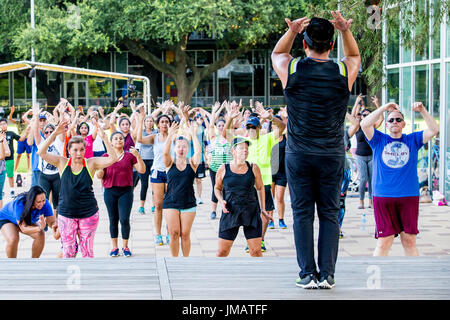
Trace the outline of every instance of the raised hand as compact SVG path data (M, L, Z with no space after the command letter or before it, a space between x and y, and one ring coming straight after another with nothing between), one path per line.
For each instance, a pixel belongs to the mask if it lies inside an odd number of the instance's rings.
M425 108L422 102L414 102L412 106L412 110L416 112L421 112L426 109Z
M333 20L329 20L337 30L341 31L345 31L349 30L350 27L352 22L353 22L353 19L345 20L347 19L343 18L340 12L341 11L335 11L337 12L331 11L331 13L334 19Z
M64 133L67 127L69 126L70 122L68 119L63 119L58 125L55 130L56 134L60 134Z
M179 124L175 122L172 122L172 123L168 130L168 135L171 136L175 134L178 130L179 128Z
M295 33L302 33L309 24L310 21L311 20L306 17L302 17L304 18L300 18L293 21L287 18L285 18L285 20L288 25L289 29Z
M135 147L131 146L129 149L129 152L134 156L137 158L139 156L139 152Z
M400 107L396 103L390 102L383 106L384 110L390 112L396 111L400 111Z
M271 117L271 115L269 111L264 109L264 106L259 102L255 102L256 109L255 112L259 114L259 115L262 119L266 119Z

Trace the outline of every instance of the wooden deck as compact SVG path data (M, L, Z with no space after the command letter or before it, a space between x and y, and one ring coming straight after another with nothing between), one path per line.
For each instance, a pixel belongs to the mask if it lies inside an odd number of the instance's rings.
M294 286L298 271L295 258L265 257L260 259L244 258L123 258L82 260L32 259L0 260L0 300L19 299L76 299L107 300L111 299L188 300L303 300L307 299L382 300L450 299L450 256L439 257L418 257L414 258L398 257L377 258L369 257L344 257L339 259L336 269L336 287L332 290L304 290Z

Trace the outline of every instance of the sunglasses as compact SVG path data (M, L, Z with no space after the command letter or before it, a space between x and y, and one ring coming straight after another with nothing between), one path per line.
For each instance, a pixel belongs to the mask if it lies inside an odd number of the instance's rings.
M363 117L365 117L369 116L369 113L365 113L360 115Z
M54 132L52 131L46 131L43 133L48 134L50 134Z
M247 125L246 128L249 129L256 129L256 127L252 125Z
M391 118L387 120L387 122L392 123L395 121L398 123L400 123L404 121L404 119L400 118Z

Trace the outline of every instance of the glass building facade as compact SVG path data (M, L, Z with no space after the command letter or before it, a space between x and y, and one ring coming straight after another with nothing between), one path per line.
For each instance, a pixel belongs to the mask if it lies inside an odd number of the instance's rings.
M418 173L421 186L428 186L430 190L438 190L445 194L446 199L450 199L450 56L450 26L445 21L438 27L433 28L432 14L430 17L430 34L429 39L424 48L420 48L420 54L416 52L416 48L409 49L402 45L401 31L402 21L399 17L397 25L391 25L383 28L386 50L384 59L385 79L386 85L383 90L383 103L394 102L399 104L404 114L407 125L404 132L409 133L426 129L425 122L419 113L411 111L412 102L421 101L440 126L440 133L421 150L419 154ZM423 1L423 5L433 9L433 1Z

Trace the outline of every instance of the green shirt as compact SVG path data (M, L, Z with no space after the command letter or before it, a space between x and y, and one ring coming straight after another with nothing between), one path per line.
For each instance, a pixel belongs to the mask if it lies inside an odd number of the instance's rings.
M232 159L231 150L231 146L227 140L218 136L217 136L211 146L211 159L210 170L217 172L217 171L222 164L229 163Z
M257 164L261 171L262 179L264 185L272 185L271 157L272 147L279 143L279 139L275 138L275 132L271 132L263 135L260 135L258 139L253 139L247 138L250 142L249 151L249 155L246 161L252 162Z

